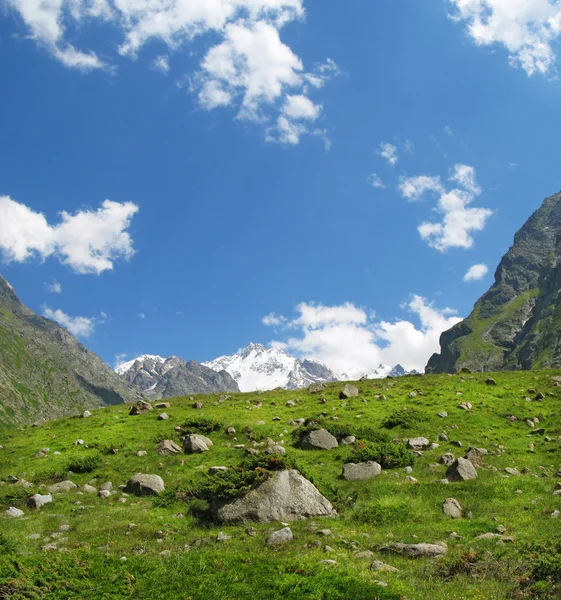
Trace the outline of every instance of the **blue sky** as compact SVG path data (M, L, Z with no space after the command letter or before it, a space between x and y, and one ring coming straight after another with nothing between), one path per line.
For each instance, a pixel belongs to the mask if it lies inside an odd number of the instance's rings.
M1 271L29 307L63 322L107 362L148 352L202 361L233 352L250 342L281 343L292 353L316 357L338 371L374 367L379 362L398 362L420 368L435 347L440 332L471 311L474 301L491 285L493 272L517 230L546 197L558 191L561 88L557 55L561 21L561 3L533 0L422 0L328 2L317 0L170 0L151 13L150 2L58 1L42 8L31 0L4 0L0 21L0 227Z

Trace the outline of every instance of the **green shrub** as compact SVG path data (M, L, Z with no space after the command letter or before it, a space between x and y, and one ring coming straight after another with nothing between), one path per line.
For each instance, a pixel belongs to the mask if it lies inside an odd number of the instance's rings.
M561 543L552 546L532 545L530 554L533 564L533 576L535 580L544 580L557 583L561 583Z
M362 523L379 526L404 522L409 519L411 512L410 505L405 502L401 502L393 505L383 505L383 504L368 506L362 509L358 509L353 512L353 519Z
M405 429L411 429L428 420L425 414L414 408L402 408L392 413L386 417L382 423L382 426L389 429L400 426Z
M65 467L65 471L71 471L75 473L90 473L103 465L103 459L100 453L92 455L76 457L68 460Z
M385 469L390 469L414 465L414 456L407 448L404 444L389 442L376 443L370 442L358 442L349 457L347 458L348 462L358 463L370 461L374 461L378 463Z
M196 419L187 419L183 425L183 430L185 434L201 434L206 435L216 431L218 431L222 428L222 424L213 419L205 418L200 418Z

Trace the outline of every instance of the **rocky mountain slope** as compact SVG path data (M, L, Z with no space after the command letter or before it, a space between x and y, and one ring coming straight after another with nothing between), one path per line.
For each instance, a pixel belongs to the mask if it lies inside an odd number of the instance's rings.
M0 275L0 425L30 423L42 418L51 419L106 405L131 402L143 397L142 393L121 379L103 360L83 346L66 330L53 321L39 316L21 303L10 284Z
M494 284L477 302L469 317L441 335L441 353L432 356L426 368L426 373L453 372L465 367L477 371L547 368L561 366L561 193L546 199L543 204L530 218L515 236L514 244L502 259L496 271Z
M290 390L304 387L317 381L321 383L338 380L337 376L322 363L307 359L301 360L287 354L284 350L276 348L267 348L260 344L251 343L245 348L230 356L224 356L202 364L216 371L225 370L235 379L241 391L271 390L278 387Z
M134 360L119 366L116 370L125 380L141 389L150 399L157 399L194 394L201 394L219 392L235 392L240 391L236 382L225 370L216 371L193 361L188 362L178 357L173 356L166 359L155 355L144 355Z

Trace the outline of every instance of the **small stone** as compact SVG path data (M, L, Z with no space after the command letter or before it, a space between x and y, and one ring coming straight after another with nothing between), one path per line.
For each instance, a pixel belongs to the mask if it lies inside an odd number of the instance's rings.
M452 445L457 447L460 448L463 446L462 442L457 440L451 442Z
M473 407L471 403L469 402L463 401L465 402L461 402L458 406L458 408L468 411L472 410Z
M448 415L449 414L445 411L441 411L437 413L437 417L438 416L441 418L446 418Z
M93 494L97 494L98 490L94 487L88 484L86 484L82 486L81 489L84 493Z
M291 530L288 526L284 528L274 532L268 537L266 542L268 546L279 546L288 543L293 540L293 535Z
M168 402L160 402L155 404L155 408L158 409L166 409L170 408L170 403Z
M231 426L226 429L226 433L229 435L235 435L236 433L236 431L234 427Z
M139 451L136 453L138 457L143 457L147 455L147 452L145 451Z
M104 482L100 487L101 490L106 490L111 491L113 490L113 486L112 482L111 482L107 481L109 482Z
M372 563L370 568L372 571L379 572L394 573L400 570L379 560L377 560Z
M406 476L404 480L410 483L418 483L418 480L414 477L410 476Z
M463 458L459 458L447 469L446 476L449 481L464 481L478 478L477 477L477 472L474 466L469 460Z
M332 531L329 529L321 529L323 530L319 530L315 533L318 535L326 537L332 537L333 535Z
M88 410L87 410L82 413L82 418L87 418L91 417L92 413Z
M47 487L46 489L49 494L52 494L68 492L72 490L77 489L78 486L69 480L65 480L67 481L60 482Z
M351 384L346 384L341 391L339 395L340 400L341 399L348 399L353 397L357 397L359 393L359 391L357 387Z
M487 385L492 386L496 386L497 384L495 380L491 378L487 378L485 382L486 384Z
M223 542L227 541L231 539L231 536L228 535L223 532L219 532L216 538L216 541L219 542Z
M427 448L430 446L430 442L427 438L423 437L418 437L409 439L407 444L410 449L415 450L422 450Z
M164 440L157 446L157 453L161 456L169 456L179 454L181 451L181 447L172 440Z
M105 489L101 489L98 494L98 498L99 497L103 499L108 499L111 495L111 491Z
M74 443L74 445L84 445L84 440L82 439L77 439Z
M158 415L157 420L167 420L169 419L169 415L166 413L162 413Z
M256 536L257 531L256 530L254 527L248 527L245 531L248 536L252 537Z
M16 518L24 516L24 512L21 510L17 508L13 507L9 507L5 512L5 515L8 517Z
M445 434L444 432L439 435L439 440L442 441L448 441L449 439L446 433Z
M210 467L208 472L210 475L214 475L218 473L225 472L229 469L228 468L224 466L212 466L214 467Z
M505 473L510 474L508 475L516 476L520 475L519 469L513 468L508 467L504 469Z
M447 498L443 504L443 512L446 516L450 516L452 518L462 518L463 510L460 504L456 499L452 498Z
M444 453L438 460L438 462L447 466L451 466L455 461L456 460L454 454L450 453Z
M374 557L375 555L372 551L368 550L364 551L363 551L355 553L354 556L355 559L370 559Z

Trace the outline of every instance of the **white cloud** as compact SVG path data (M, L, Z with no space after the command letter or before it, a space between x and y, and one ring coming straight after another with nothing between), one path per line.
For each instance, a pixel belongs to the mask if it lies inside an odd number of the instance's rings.
M131 220L139 208L131 202L121 203L105 200L97 211L81 210L73 214L62 211L61 222L55 225L50 225L42 213L38 213L6 196L0 196L0 249L6 262L23 262L35 255L43 259L53 255L63 263L68 265L77 273L99 273L113 268L113 264L116 259L129 259L134 253L132 239L127 231Z
M167 55L160 55L153 60L152 64L152 68L164 74L166 74L170 71L169 58Z
M277 327L285 323L286 319L284 316L275 314L276 313L271 313L262 318L262 323L266 326L270 326Z
M382 180L377 174L373 173L368 177L368 181L372 187L381 189L386 187Z
M454 136L454 132L453 131L449 126L445 126L444 130L446 134L450 137L452 137Z
M408 200L419 200L427 191L436 192L440 195L435 211L441 215L440 221L425 221L417 228L421 236L431 247L443 252L452 247L471 248L473 244L472 232L484 230L487 219L493 214L492 210L485 208L474 208L469 206L482 191L476 180L476 173L473 167L461 164L456 164L449 180L459 186L448 191L441 182L439 177L420 176L401 180L399 188L402 194Z
M321 361L335 372L357 378L372 372L381 364L393 366L400 362L405 368L422 371L431 355L439 350L439 335L462 319L451 315L451 309L439 310L422 297L414 295L406 306L407 310L419 319L420 327L407 320L384 321L376 320L375 315L350 303L337 306L327 306L304 303L297 306L299 317L286 323L299 331L299 335L282 342L278 341L271 343L276 347L282 347L301 356Z
M471 266L463 277L463 281L467 282L472 281L480 280L484 278L487 274L489 269L487 265L483 264L476 264Z
M440 193L443 188L439 176L433 177L422 175L408 178L401 177L399 185L399 189L404 198L410 201L418 201L426 192L430 191Z
M72 45L86 24L105 22L120 33L122 40L118 48L119 54L133 58L149 43L165 44L170 53L176 52L205 34L214 41L191 80L191 90L196 94L200 106L207 110L230 106L236 108L238 118L268 123L265 129L267 140L289 144L297 143L304 132L317 135L317 131L293 122L303 120L313 121L319 117L322 106L311 101L308 94L321 88L332 77L340 73L337 65L331 59L307 73L301 59L279 37L284 24L304 18L303 0L167 0L163 2L148 0L6 0L20 15L35 40L65 66L85 71L102 68L113 70L111 57L102 60L94 50L79 50ZM170 71L169 54L160 54L152 60L151 67L165 74ZM270 132L275 128L279 131L275 135ZM279 122L279 114L286 120Z
M387 161L390 166L394 166L398 161L398 156L397 147L390 143L382 142L379 147L377 151L378 154Z
M503 45L509 53L510 64L524 69L529 76L538 73L544 74L552 69L556 56L552 46L561 33L561 3L557 0L450 0L455 7L453 18L466 24L466 30L476 45Z
M49 292L58 294L62 293L62 287L60 283L55 280L54 280L49 284L47 284L47 289Z
M128 357L127 353L120 353L115 355L114 360L114 370L116 370L126 362L127 362L127 357Z
M43 312L43 316L57 322L68 330L72 334L78 337L89 338L94 331L97 321L95 318L81 317L82 316L72 317L59 309L54 310L50 308L46 307Z
M145 313L139 313L138 316L139 318L144 320L146 317Z

